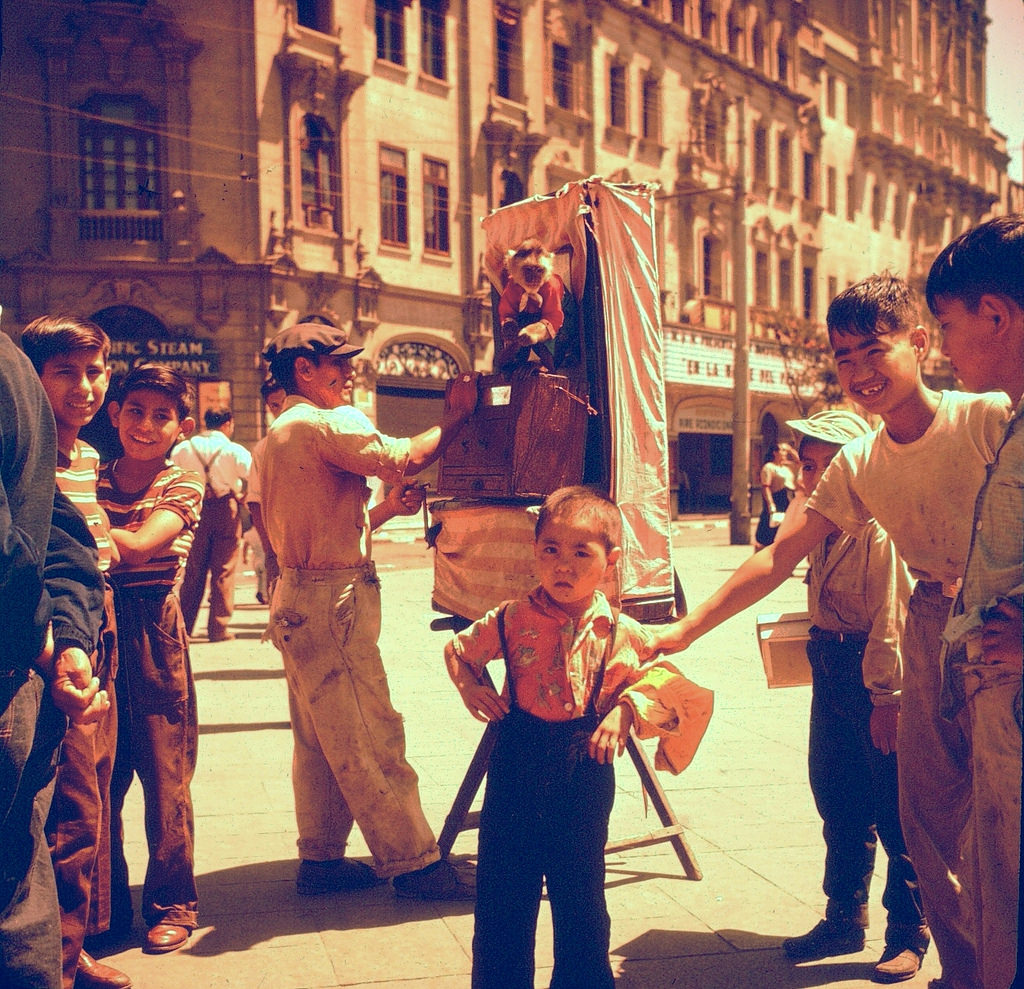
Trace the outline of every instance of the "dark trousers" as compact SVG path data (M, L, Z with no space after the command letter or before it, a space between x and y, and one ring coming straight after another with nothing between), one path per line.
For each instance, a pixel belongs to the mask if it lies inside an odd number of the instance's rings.
M917 943L912 936L924 922L915 872L908 856L899 820L897 754L884 755L872 744L869 727L872 705L862 674L863 642L812 641L806 646L812 670L812 693L809 747L810 786L822 821L826 850L824 891L829 898L832 915L849 916L867 902L879 837L888 856L888 870L882 902L888 913L887 942Z
M54 870L61 915L63 981L64 989L73 987L85 936L107 931L110 917L110 782L116 748L117 714L115 681L117 662L113 590L108 585L105 603L105 621L96 660L96 672L112 704L99 721L88 725L69 724L61 749L52 804L45 828Z
M61 989L61 944L60 921L53 870L43 829L52 796L56 753L67 722L49 698L47 684L33 671L0 669L0 981L5 989Z
M187 560L180 591L181 607L188 635L192 636L205 591L208 575L210 578L210 599L207 631L210 638L222 637L226 633L233 612L235 583L242 528L238 501L234 496L229 495L219 498L208 498L204 500L200 519Z
M161 922L195 929L197 922L197 895L194 874L194 821L190 787L196 764L198 731L195 690L180 607L174 593L153 598L121 590L118 603L119 669L117 678L118 726L117 751L111 783L111 928L123 929L131 923L131 908L128 872L124 854L122 813L124 800L136 773L143 788L145 825L149 856L142 894L142 916L148 928Z
M609 961L610 921L604 896L604 850L614 795L614 767L597 763L586 754L586 742L598 722L595 717L556 723L545 722L515 708L497 725L498 739L490 759L480 823L473 956L472 989L532 989L534 982L534 949L542 883L546 879L554 932L554 967L551 989L610 989L614 983Z

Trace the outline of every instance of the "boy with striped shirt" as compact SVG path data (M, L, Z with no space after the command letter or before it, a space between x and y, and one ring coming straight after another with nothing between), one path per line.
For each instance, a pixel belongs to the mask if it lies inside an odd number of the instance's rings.
M124 929L131 924L131 907L120 810L135 773L142 783L146 813L149 862L143 887L142 912L148 931L142 950L157 955L184 946L197 923L197 897L194 873L194 826L190 786L195 767L198 731L195 693L184 623L176 587L198 521L205 487L201 477L172 463L167 455L176 441L194 429L190 386L176 371L158 364L143 364L129 372L109 410L125 454L100 469L98 499L110 518L112 538L121 561L110 573L118 595L120 666L117 683L120 732L111 789L113 810L112 863L114 922Z

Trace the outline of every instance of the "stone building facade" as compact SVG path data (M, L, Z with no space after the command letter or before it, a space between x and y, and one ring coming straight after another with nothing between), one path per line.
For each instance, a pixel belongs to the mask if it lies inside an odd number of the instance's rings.
M71 311L98 319L114 339L116 369L146 355L173 362L199 384L201 403L231 400L244 443L262 433L260 349L275 330L313 312L330 318L364 346L356 400L389 432L411 432L438 417L445 379L465 368L491 369L491 294L481 268L481 217L501 205L590 176L659 183L658 236L672 457L703 507L721 506L731 470L731 394L737 296L746 294L754 429L752 464L799 406L787 381L804 370L803 344L814 347L830 296L867 273L886 267L919 283L940 245L1009 202L1005 141L985 117L985 0L220 0L216 3L89 0L54 0L46 4L4 4L0 116L0 298L4 329L13 335L42 312Z

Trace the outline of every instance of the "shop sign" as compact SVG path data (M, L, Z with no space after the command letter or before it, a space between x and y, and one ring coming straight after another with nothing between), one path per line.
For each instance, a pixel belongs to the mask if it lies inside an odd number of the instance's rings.
M731 414L722 409L704 406L689 406L677 411L673 423L675 433L731 434L733 427Z
M216 378L220 372L220 353L203 340L150 338L141 340L111 340L110 365L114 373L126 373L139 363L152 362L167 366L190 378Z

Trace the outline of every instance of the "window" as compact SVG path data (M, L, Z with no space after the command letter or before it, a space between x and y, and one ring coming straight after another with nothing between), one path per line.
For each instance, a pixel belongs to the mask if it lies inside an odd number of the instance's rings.
M815 313L815 269L811 266L807 266L802 269L802 317L807 320L813 320Z
M838 278L833 275L827 277L827 291L829 302L836 297L838 293Z
M778 272L778 307L780 311L792 311L792 289L793 263L791 258L780 258Z
M828 212L833 215L836 215L838 211L837 200L838 193L837 186L838 179L837 170L834 166L828 166L826 173L826 207Z
M790 137L785 134L781 134L778 139L777 158L778 176L777 183L780 190L790 193L792 186L792 145Z
M660 137L660 82L655 76L645 76L642 88L641 125L641 137L649 141L658 141Z
M685 0L671 0L671 19L673 23L682 25L685 20L685 16L686 4Z
M330 5L329 0L296 0L297 16L299 25L324 33L330 33Z
M704 111L704 126L703 131L704 157L711 162L719 162L721 157L719 120L716 107L712 104L708 104Z
M713 237L704 237L702 244L702 280L703 296L715 298L722 298L721 266L721 249L719 244Z
M762 306L770 305L769 260L767 252L757 251L755 255L755 304Z
M421 69L425 75L442 80L447 78L447 59L445 29L446 21L445 16L446 0L421 0Z
M884 216L884 194L880 185L877 181L872 187L871 204L871 214L872 226L874 230L879 230L881 226Z
M568 109L573 109L573 65L571 51L567 45L553 42L552 49L552 95L554 103L561 108Z
M302 208L306 227L328 227L332 225L333 215L332 181L333 145L331 133L324 121L314 116L306 116L303 121L303 132L300 142L300 161Z
M609 71L609 121L611 127L627 130L627 69L624 63L612 62Z
M159 129L156 110L144 101L119 97L95 96L84 105L79 127L81 207L90 210L158 210L161 206L158 135Z
M836 81L835 77L831 75L827 75L825 81L825 112L827 117L834 119L836 116Z
M758 124L754 129L753 168L753 181L762 185L768 185L768 128Z
M751 46L752 50L751 52L753 65L756 71L764 71L765 48L764 31L760 20L755 22L752 33Z
M846 204L847 220L853 222L856 218L856 210L857 206L856 195L856 181L854 173L847 174L846 191Z
M381 238L383 242L396 245L408 246L408 195L406 157L405 151L382 145L380 149L380 188Z
M442 161L424 158L423 194L424 226L424 248L429 251L446 254L450 252L449 194L448 165Z
M701 38L709 41L713 40L713 33L717 15L714 0L700 0L700 7L699 11L700 21Z
M817 169L817 160L813 152L803 152L803 197L806 202L816 205L819 201Z
M727 20L727 44L729 53L737 58L741 56L741 52L743 35L743 27L738 12L738 4L734 2L730 5Z
M499 4L496 19L496 49L495 86L497 95L505 99L519 102L522 98L522 50L520 16L518 10L508 6Z
M780 39L777 48L777 61L778 79L782 82L787 82L789 78L789 51L787 45L787 39L784 37Z
M405 65L404 8L404 0L375 0L376 58L399 65Z

